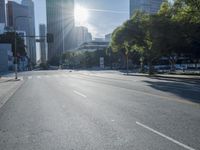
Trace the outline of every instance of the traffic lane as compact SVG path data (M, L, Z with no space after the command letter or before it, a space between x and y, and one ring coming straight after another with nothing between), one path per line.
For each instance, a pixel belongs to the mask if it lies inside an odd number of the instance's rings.
M74 87L83 93L88 93L88 99L92 98L92 102L99 103L98 105L108 107L107 110L112 110L112 108L116 110L113 112L119 111L118 117L121 116L120 119L124 122L128 122L132 117L137 118L137 120L142 122L164 133L189 145L193 145L198 148L200 148L200 143L199 145L200 137L199 135L200 131L199 123L200 125L200 117L199 115L200 111L198 106L189 105L187 104L174 101L170 101L164 97L160 98L156 97L152 95L145 96L138 93L134 91L121 88L104 84L94 82L90 81L90 82L76 78L75 81L72 81Z
M34 149L97 149L103 149L99 143L100 136L99 138L97 133L90 133L93 126L89 126L89 122L82 116L80 111L82 107L78 105L73 100L79 98L71 92L67 93L64 91L65 94L62 93L60 89L56 88L56 81L51 79L45 79L49 81L38 79L34 79L34 80L26 82L23 86L3 108L0 113L0 127L1 131L0 138L0 148L7 150L13 150L17 149L21 150ZM49 82L53 82L53 84L49 84Z
M70 81L65 78L65 80L56 78L56 80L52 78L44 79L35 79L27 82L29 85L24 88L29 89L23 97L21 92L19 98L22 104L14 104L15 108L11 110L19 110L15 114L11 114L8 122L4 123L4 127L3 132L13 135L13 133L8 131L19 129L12 140L11 137L10 143L1 146L12 149L27 149L31 148L44 149L46 148L51 149L59 148L92 149L163 149L181 149L170 142L144 130L134 124L137 119L131 118L133 120L126 120L125 124L132 124L131 128L126 128L123 126L119 126L119 123L116 123L114 119L110 120L109 114L113 113L115 115L122 112L111 110L110 108L104 109L105 104L101 105L95 105L85 99L84 99L72 91L68 90L73 88L71 86L67 86ZM20 130L25 127L28 132L23 135L23 129L20 133ZM4 134L2 140L6 141L5 138L10 139L9 137ZM67 82L62 88L62 86L57 83ZM18 122L13 126L12 119ZM6 125L11 126L11 129L5 129ZM105 117L101 112L106 112ZM31 106L24 110L27 105ZM69 135L69 138L66 138L65 135ZM149 140L154 136L154 140ZM23 98L27 101L22 102ZM65 128L61 130L56 130L61 128ZM12 141L15 141L14 147ZM115 128L113 124L117 125ZM72 81L73 84L76 81ZM33 121L29 123L32 119ZM62 140L66 142L65 144ZM79 92L79 90L75 89Z
M79 77L90 78L101 80L106 80L104 81L111 80L116 82L118 81L127 83L134 82L140 82L141 85L149 85L145 81L151 82L164 83L164 85L158 84L160 86L167 86L173 89L174 88L181 90L198 91L200 90L200 87L199 82L192 83L188 83L187 80L182 79L182 80L171 79L151 77L146 77L130 76L126 76L122 75L114 76L113 74L113 78L110 74L110 76L104 76L106 75L101 76L99 73L98 75L94 74L76 73L73 74L75 75L79 75Z
M99 106L94 107L89 102L85 103L80 95L78 95L69 90L70 87L66 86L66 89L60 86L56 80L50 79L34 79L25 83L0 111L0 147L4 150L22 150L37 149L41 150L52 149L107 149L158 149L158 147L169 147L173 149L177 149L176 145L171 144L168 141L164 142L158 137L156 135L154 141L150 140L154 135L151 136L138 128L133 124L131 129L122 128L115 122L109 120L111 119L101 112L106 112ZM108 114L113 111L107 110ZM117 114L114 111L113 114Z
M94 149L153 149L182 149L182 147L175 145L177 144L172 143L167 140L146 131L140 127L136 125L136 120L133 116L127 120L121 120L124 118L119 118L120 111L104 104L100 104L96 102L96 97L101 97L101 95L96 95L91 100L88 95L82 92L79 88L86 88L80 85L78 89L73 86L80 83L76 79L76 81L69 79L65 79L61 80L57 79L56 84L56 89L64 93L60 94L64 96L65 92L63 89L77 89L72 92L77 96L72 100L77 102L75 103L79 105L77 112L81 111L81 114L86 124L86 128L88 128L88 124L91 132L92 138L97 137L94 135L99 135L98 139L94 139L100 141L100 147L98 146ZM82 122L82 131L84 131L84 126ZM84 133L85 137L89 133ZM63 105L66 104L64 100ZM154 136L153 140L149 140L153 138ZM94 147L94 144L91 145Z
M199 105L200 101L199 97L200 95L199 91L200 89L198 87L192 86L187 86L184 84L177 84L179 85L177 88L173 86L176 82L175 83L166 81L162 83L154 79L143 78L135 79L134 81L128 80L123 80L111 79L99 77L86 76L75 74L71 74L71 77L74 77L78 79L81 79L98 83L106 84L114 86L117 86L121 88L125 88L129 90L135 90L135 92L140 92L141 94L150 95L157 95L159 98L163 96L168 97L172 97L175 99L174 100L179 101L183 103L187 103L193 105ZM169 100L173 100L173 99L169 99Z
M198 80L194 80L174 78L169 78L155 77L135 76L129 75L129 76L121 74L110 73L106 73L96 72L82 71L78 71L80 72L75 72L73 73L78 73L76 74L92 77L94 77L108 79L116 80L129 81L147 80L147 79L151 81L158 81L177 83L181 83L185 85L186 86L192 86L198 88L200 88L199 82ZM182 86L174 86L177 87L183 88Z

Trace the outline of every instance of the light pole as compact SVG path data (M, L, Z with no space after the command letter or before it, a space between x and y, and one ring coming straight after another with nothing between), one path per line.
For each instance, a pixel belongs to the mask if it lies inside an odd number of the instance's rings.
M17 19L24 18L31 18L33 17L23 16L18 16L14 18L15 27L14 28L14 35L15 49L15 62L14 60L15 64L15 80L19 79L18 78L18 69L17 56L17 39L16 30L17 26L16 28L16 23Z

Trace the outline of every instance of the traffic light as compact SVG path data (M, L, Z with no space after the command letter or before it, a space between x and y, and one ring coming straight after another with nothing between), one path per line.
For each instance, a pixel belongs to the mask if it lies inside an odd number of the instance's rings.
M50 33L47 33L47 43L53 43L54 41L54 35Z

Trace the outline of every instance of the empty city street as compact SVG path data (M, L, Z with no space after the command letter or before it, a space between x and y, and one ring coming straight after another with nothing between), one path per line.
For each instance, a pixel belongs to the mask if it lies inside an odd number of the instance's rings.
M194 80L168 79L152 77L132 76L127 76L122 73L116 73L100 71L66 71L36 71L21 73L19 74L22 84L17 90L0 109L0 150L200 150L200 86L199 81Z

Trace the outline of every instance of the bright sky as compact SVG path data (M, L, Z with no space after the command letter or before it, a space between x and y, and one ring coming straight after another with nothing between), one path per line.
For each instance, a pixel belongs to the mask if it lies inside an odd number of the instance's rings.
M94 38L96 37L100 38L105 36L105 34L112 33L113 30L120 25L129 18L129 0L75 0L75 8L81 8L81 13L78 12L78 15L75 16L80 19L78 20L80 21L76 21L76 25L83 25L87 27L92 34ZM46 0L33 0L35 5L35 13L36 31L36 35L39 35L39 24L44 23L42 24L46 24ZM40 56L39 44L37 44L37 60L38 58L39 60ZM15 0L13 1L20 2L21 2L21 0ZM77 12L76 9L75 12Z
M83 25L88 27L90 32L92 32L93 36L96 37L104 37L104 35L112 32L116 27L120 25L126 20L129 18L129 0L75 0L76 9L77 7L81 9L82 14L86 14L83 16L84 15L81 16L82 20L79 21L82 21L76 24L81 25ZM38 27L40 23L46 23L46 16L45 1L47 0L33 0L35 3L35 8L36 28L36 32L38 35ZM19 2L22 0L16 0L15 1Z
M85 27L86 25L92 33L94 37L104 37L105 34L110 33L118 26L122 24L123 22L129 18L129 0L75 0L76 5L80 6L88 11L88 17L85 23Z

